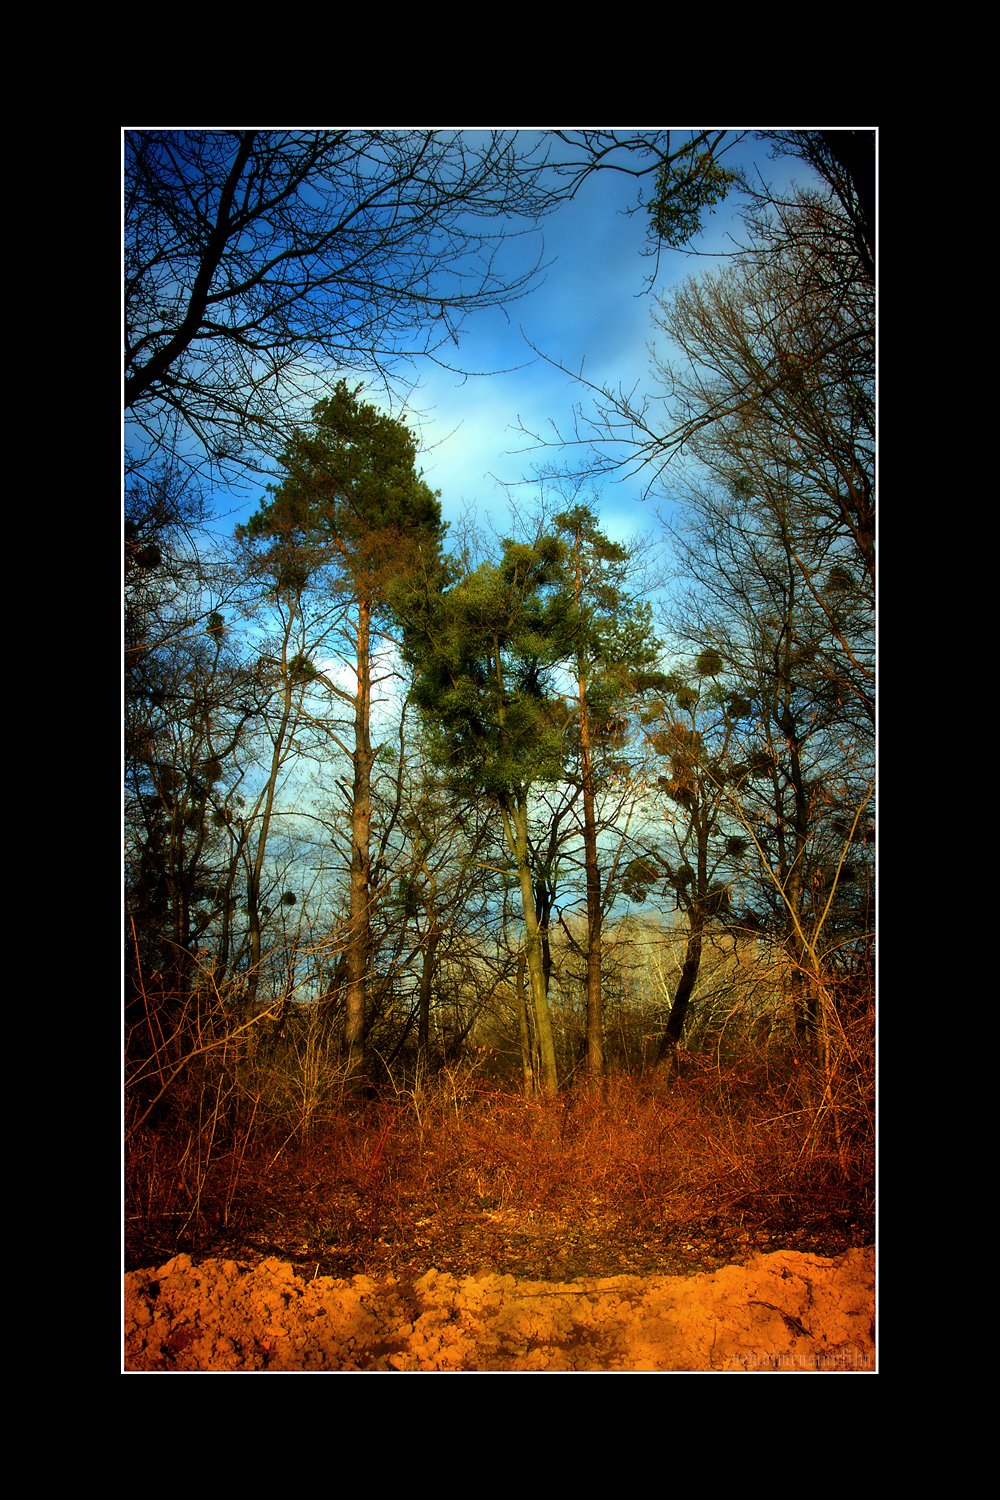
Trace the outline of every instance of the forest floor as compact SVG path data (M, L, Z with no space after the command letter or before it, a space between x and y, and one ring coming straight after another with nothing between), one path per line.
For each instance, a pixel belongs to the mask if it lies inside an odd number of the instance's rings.
M331 1121L281 1148L217 1156L218 1174L202 1173L197 1218L172 1199L167 1184L190 1195L190 1151L178 1160L154 1141L132 1162L124 1307L126 1371L381 1371L874 1370L874 1223L869 1190L850 1182L820 1153L795 1160L773 1116L735 1115L689 1088L661 1098L619 1092L609 1098L539 1107L505 1095L410 1111L379 1106L360 1119ZM141 1185L145 1212L135 1211Z

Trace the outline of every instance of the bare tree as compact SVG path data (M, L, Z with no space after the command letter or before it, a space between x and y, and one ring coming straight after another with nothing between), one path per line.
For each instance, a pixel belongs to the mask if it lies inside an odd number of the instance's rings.
M132 130L125 133L125 341L124 398L130 459L136 466L167 450L191 464L242 465L279 444L291 416L299 419L315 397L315 372L357 370L389 376L402 357L451 351L465 313L518 296L537 268L533 258L516 270L497 253L512 228L528 226L555 201L543 184L539 139L499 133L364 129L313 132Z
M724 371L716 370L711 342L717 309L706 309L703 332L709 359L680 339L682 351L692 361L693 383L670 356L651 387L597 384L535 347L535 353L577 381L583 394L572 428L552 434L522 429L540 449L560 448L556 472L577 482L602 476L641 477L652 495L666 482L668 470L700 434L720 421L753 416L760 401L801 407L794 416L804 440L811 431L831 432L823 398L832 363L839 362L841 392L846 376L859 403L854 412L857 433L867 440L874 432L875 132L834 130L819 132L756 132L776 156L790 156L804 163L804 186L783 192L729 164L727 154L743 137L734 132L641 132L635 135L578 132L566 137L570 191L576 191L592 172L618 169L649 182L635 209L649 213L652 249L682 248L701 227L701 217L731 191L740 201L727 272L715 284L769 283L764 296L778 299L775 322L743 323L752 358L741 365L730 357ZM874 490L856 467L835 497L874 570ZM690 299L712 300L716 291L705 280L689 284ZM672 338L675 306L655 318ZM814 404L812 413L800 405L803 399Z
M631 713L643 694L663 683L658 668L659 643L653 634L648 604L635 597L637 584L628 549L604 536L593 509L576 501L554 517L554 528L564 547L562 566L566 614L566 652L575 687L572 704L574 760L573 787L580 792L587 921L585 950L587 1033L587 1070L593 1078L604 1072L602 991L601 987L602 933L606 904L599 840L602 832L598 793L606 786L609 764L618 761Z
M686 920L683 960L659 1047L659 1061L676 1058L701 971L704 946L712 924L730 911L732 885L746 848L746 840L734 835L725 793L732 774L731 747L739 718L749 707L738 695L729 694L715 680L723 665L717 651L702 651L689 672L675 671L664 679L662 697L648 705L642 717L648 744L665 769L657 778L658 789L668 802L663 836L630 862L626 883L629 894L644 900L651 888L666 891Z

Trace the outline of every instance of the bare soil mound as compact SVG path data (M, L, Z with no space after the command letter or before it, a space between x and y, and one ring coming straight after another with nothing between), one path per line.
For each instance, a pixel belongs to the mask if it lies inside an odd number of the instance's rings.
M391 1276L305 1279L276 1257L251 1267L229 1260L194 1261L183 1253L156 1270L134 1271L125 1277L125 1367L127 1371L499 1372L508 1371L874 1371L874 1251L856 1248L834 1258L792 1251L755 1255L749 1262L694 1276L620 1276L560 1282L521 1280L487 1271L466 1278L432 1269L411 1282Z

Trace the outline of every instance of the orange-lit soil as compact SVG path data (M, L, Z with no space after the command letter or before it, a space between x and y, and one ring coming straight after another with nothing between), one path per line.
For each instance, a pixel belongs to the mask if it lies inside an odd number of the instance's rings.
M497 1372L508 1371L874 1371L874 1250L852 1249L834 1259L792 1250L756 1255L747 1263L693 1276L620 1276L559 1282L520 1280L486 1270L465 1278L434 1270L406 1283L391 1276L305 1279L278 1258L251 1267L228 1260L193 1261L181 1254L156 1270L135 1271L125 1277L125 1367L127 1371Z

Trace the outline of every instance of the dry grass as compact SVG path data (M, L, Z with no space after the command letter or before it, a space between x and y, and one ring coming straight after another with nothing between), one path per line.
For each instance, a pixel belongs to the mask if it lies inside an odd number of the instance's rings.
M364 1101L347 1101L332 1087L307 1114L277 1110L259 1075L253 1089L231 1090L224 1120L189 1097L168 1128L146 1124L133 1134L127 1159L126 1200L129 1264L148 1264L182 1249L247 1257L274 1253L332 1274L443 1267L461 1272L487 1266L520 1274L614 1274L619 1271L712 1267L754 1249L793 1246L829 1253L870 1240L873 1230L871 1119L858 1078L840 1078L840 1101L796 1059L771 1055L724 1066L690 1057L679 1075L616 1076L600 1086L577 1084L549 1103L526 1100L459 1067L444 1071L431 1082Z

